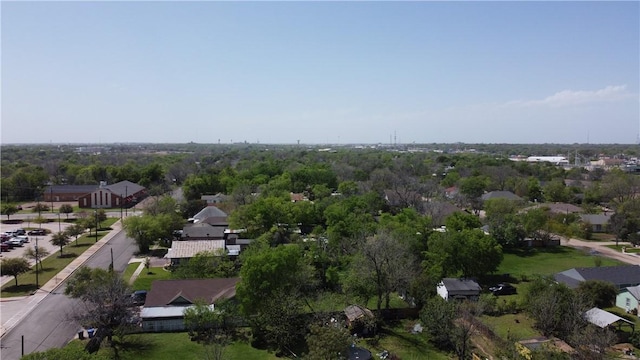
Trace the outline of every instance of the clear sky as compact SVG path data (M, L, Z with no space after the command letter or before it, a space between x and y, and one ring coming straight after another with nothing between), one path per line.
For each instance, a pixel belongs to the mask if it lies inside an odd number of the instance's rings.
M398 143L466 142L471 143L636 143L640 125L640 2L618 2L91 2L1 2L2 143L170 142L225 143L245 141L252 143L389 143L394 133Z

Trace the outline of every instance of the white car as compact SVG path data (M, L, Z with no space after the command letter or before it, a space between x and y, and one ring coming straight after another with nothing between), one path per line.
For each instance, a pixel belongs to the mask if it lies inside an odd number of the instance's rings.
M19 238L14 237L10 239L6 242L16 247L22 247L23 245L23 240Z
M29 237L26 235L19 235L15 236L15 238L21 239L23 243L29 243L30 241L29 242Z

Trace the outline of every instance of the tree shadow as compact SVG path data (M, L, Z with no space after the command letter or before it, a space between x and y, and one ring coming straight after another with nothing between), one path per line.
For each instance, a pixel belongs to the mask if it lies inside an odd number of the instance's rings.
M22 219L12 219L8 220L2 220L2 224L20 224L24 222Z
M157 345L156 341L148 336L144 336L139 334L128 334L122 338L116 339L118 338L114 338L114 346L118 347L118 351L132 354L141 355L154 349Z
M64 253L60 255L59 254L58 258L74 258L78 256L77 254L71 253Z
M2 292L6 294L18 294L31 293L37 290L39 288L34 284L19 284L18 286L12 285L2 289ZM13 284L15 284L15 280L12 280Z

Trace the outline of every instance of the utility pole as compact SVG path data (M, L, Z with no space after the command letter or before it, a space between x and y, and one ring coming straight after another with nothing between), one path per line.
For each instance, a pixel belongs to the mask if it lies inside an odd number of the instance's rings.
M35 247L36 261L35 265L36 271L36 292L39 287L39 279L38 262L39 258L38 247L38 236L36 236L35 239L36 242Z
M95 241L97 244L98 238L98 221L97 208L94 212L96 225L95 236Z

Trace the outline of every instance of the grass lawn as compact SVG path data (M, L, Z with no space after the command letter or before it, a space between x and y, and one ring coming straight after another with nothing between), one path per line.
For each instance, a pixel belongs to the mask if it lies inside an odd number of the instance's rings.
M428 341L428 336L424 333L412 334L411 330L418 320L404 320L387 327L383 327L379 333L379 340L377 344L372 344L374 341L367 339L357 341L359 346L366 348L372 353L374 359L378 359L377 354L385 350L396 355L401 359L415 360L426 359L435 360L444 359L450 359L449 355L441 352L433 347Z
M139 267L140 263L136 262L134 263L130 263L122 274L123 279L127 282L129 282L130 279L133 274L138 267Z
M132 334L125 337L126 344L120 352L120 359L125 360L172 360L176 359L185 360L199 360L205 358L205 347L201 344L191 341L187 333L184 332L180 333L164 333L142 334ZM243 342L235 342L225 348L225 359L232 360L274 360L278 359L276 356L264 350L255 349L248 344ZM113 354L112 350L105 345L96 355L100 358L110 358ZM74 340L65 346L70 347L83 348L87 340Z
M39 285L41 286L53 278L64 268L74 260L78 256L95 243L95 236L84 235L78 238L78 246L74 240L62 249L64 257L60 258L59 250L42 261L42 270L39 270L38 279ZM4 298L9 297L29 295L37 289L36 284L36 274L35 267L30 271L18 276L18 287L15 286L15 281L9 282L2 287L0 293L0 297ZM109 232L98 232L99 240Z
M513 277L520 278L524 275L526 277L531 277L535 275L549 275L576 267L593 267L597 265L595 261L601 261L601 266L608 266L623 265L618 261L604 257L591 255L581 250L563 246L558 247L525 249L510 250L505 252L503 261L499 267L497 273L502 274L509 274Z
M500 316L490 316L484 315L479 319L496 333L495 334L505 340L510 336L512 339L519 340L540 336L541 334L533 328L534 321L524 314L520 313L518 314L508 314Z
M604 233L593 233L592 235L592 239L590 240L599 241L615 241L615 235Z
M623 247L624 249L625 247L625 252L628 253L640 253L640 248L633 247L632 245L630 246L629 244L625 244L623 245L606 245L606 247L616 250L620 251L621 252Z
M145 290L149 291L151 288L151 283L156 280L160 280L171 279L171 273L165 270L161 267L151 267L149 270L149 274L146 268L141 272L133 284L133 290Z

